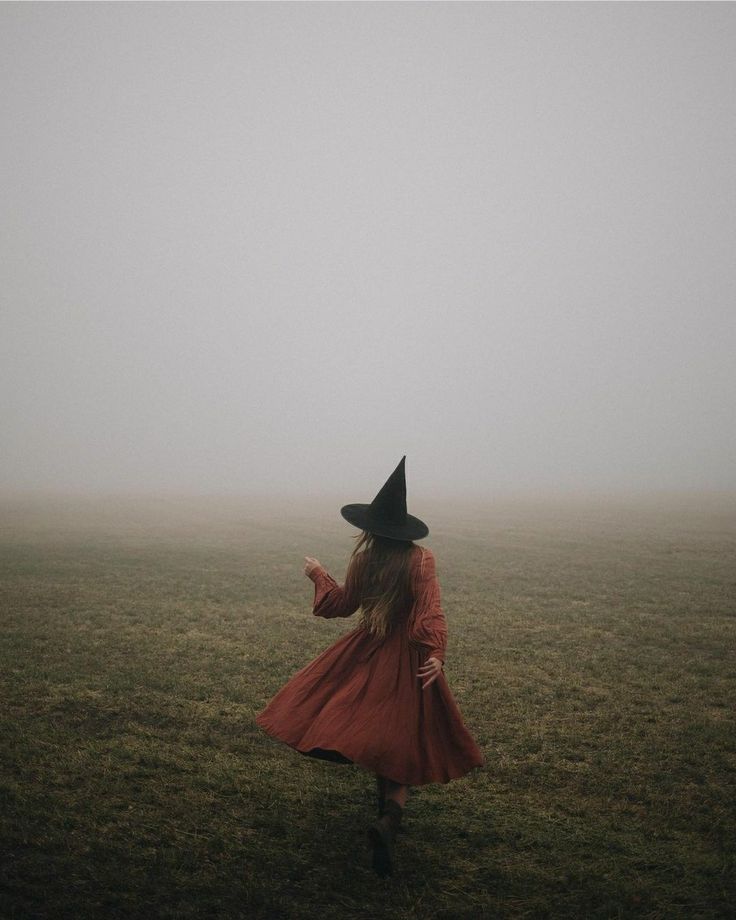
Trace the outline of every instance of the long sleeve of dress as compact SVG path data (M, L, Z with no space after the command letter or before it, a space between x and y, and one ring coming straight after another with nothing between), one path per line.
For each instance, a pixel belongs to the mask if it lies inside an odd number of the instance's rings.
M414 585L415 598L408 626L409 638L412 643L418 644L428 650L428 657L435 657L444 663L446 654L447 634L447 623L441 606L440 589L434 556L430 549L422 547L422 557L418 565Z
M313 570L310 576L315 586L313 606L313 614L324 618L347 617L353 614L360 605L360 600L354 588L355 579L346 579L346 584L340 585L322 566Z

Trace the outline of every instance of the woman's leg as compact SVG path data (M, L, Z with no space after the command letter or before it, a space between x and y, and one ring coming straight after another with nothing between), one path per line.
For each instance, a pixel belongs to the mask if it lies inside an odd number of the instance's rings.
M385 807L386 790L385 779L380 774L376 774L375 779L376 779L377 799L378 812L379 816L383 814Z
M387 778L384 778L386 797L394 800L401 808L405 807L409 791L409 786L397 783Z
M373 850L373 868L382 878L393 873L394 847L397 834L400 828L403 810L407 800L409 787L393 781L384 777L377 776L378 782L384 785L386 797L386 806L381 817L368 828L368 837Z

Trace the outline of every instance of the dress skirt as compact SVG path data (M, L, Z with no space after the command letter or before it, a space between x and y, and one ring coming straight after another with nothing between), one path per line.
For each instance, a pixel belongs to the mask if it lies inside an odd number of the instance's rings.
M443 670L425 690L418 672L428 653L411 640L404 623L382 640L360 626L346 633L294 675L256 716L256 723L271 736L303 754L338 763L352 763L401 784L412 786L449 782L484 764L483 754L466 727Z

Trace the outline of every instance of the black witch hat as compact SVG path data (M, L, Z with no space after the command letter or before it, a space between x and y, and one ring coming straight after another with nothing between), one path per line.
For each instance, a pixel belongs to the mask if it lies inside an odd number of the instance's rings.
M341 508L341 514L347 521L355 526L378 535L398 540L413 540L428 536L429 530L426 524L418 518L407 513L406 500L405 455L370 504L358 503L347 504Z

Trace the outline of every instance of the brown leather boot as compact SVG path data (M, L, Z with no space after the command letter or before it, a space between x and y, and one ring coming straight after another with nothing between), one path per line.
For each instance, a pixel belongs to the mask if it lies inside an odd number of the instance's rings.
M393 873L395 857L395 841L400 826L403 813L402 807L393 799L386 798L384 814L368 828L368 838L372 848L372 865L375 872L381 877L385 877Z

